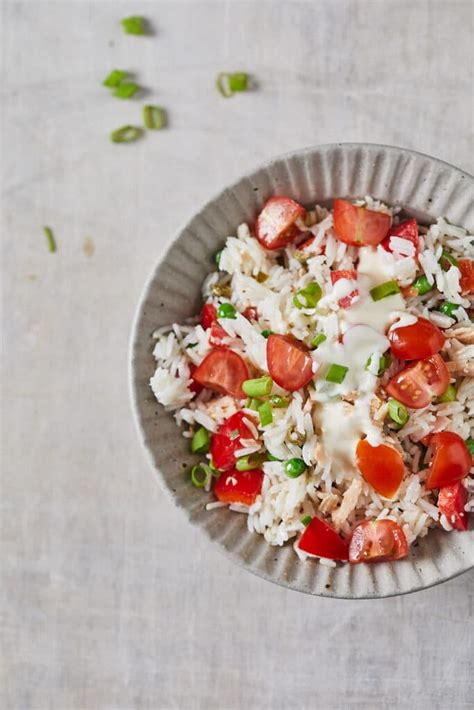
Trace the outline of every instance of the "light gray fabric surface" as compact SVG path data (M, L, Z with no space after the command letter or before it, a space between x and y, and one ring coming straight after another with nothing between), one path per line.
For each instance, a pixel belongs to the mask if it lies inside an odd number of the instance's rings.
M348 140L397 144L433 154L472 172L473 2L455 1L190 2L4 2L1 40L3 57L2 178L3 307L1 547L1 627L0 708L58 709L107 708L205 709L356 708L469 708L473 701L473 574L467 574L440 587L411 596L372 602L350 602L310 598L272 586L236 568L198 537L160 491L142 456L132 422L127 391L127 343L134 309L145 278L179 226L209 197L246 170L274 154L313 143ZM117 126L141 121L141 101L122 102L109 96L100 81L114 67L130 69L150 92L146 98L169 108L170 128L126 147L110 144L107 133ZM225 101L212 84L217 71L240 69L256 74L259 90ZM152 20L157 34L151 39L123 36L117 20L130 13L143 13ZM58 254L48 254L40 228L51 224L58 240Z

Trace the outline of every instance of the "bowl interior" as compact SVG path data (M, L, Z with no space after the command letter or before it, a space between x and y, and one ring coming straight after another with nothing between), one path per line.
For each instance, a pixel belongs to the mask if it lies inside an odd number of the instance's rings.
M222 508L206 511L205 506L214 497L191 486L186 471L196 462L172 417L156 402L149 386L149 380L154 371L152 332L158 327L183 320L197 313L200 307L202 281L214 267L212 255L243 221L251 223L267 198L274 194L289 195L306 206L328 203L336 196L356 198L370 195L393 205L401 205L405 213L427 224L442 215L452 222L474 231L474 179L456 168L430 157L400 148L361 144L339 144L311 148L276 159L241 179L203 207L181 231L154 272L145 288L137 311L131 343L131 389L138 429L156 474L176 505L183 509L191 522L200 528L238 563L268 580L311 594L349 598L381 597L410 592L444 581L474 566L474 532L448 534L435 529L413 545L409 558L392 564L342 566L335 569L323 566L314 560L300 562L289 543L282 547L269 546L262 536L247 532L246 517Z

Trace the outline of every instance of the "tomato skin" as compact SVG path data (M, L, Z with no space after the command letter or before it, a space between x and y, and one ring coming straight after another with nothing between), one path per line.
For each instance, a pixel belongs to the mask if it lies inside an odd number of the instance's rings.
M314 517L306 528L297 546L302 550L310 554L323 558L341 561L348 561L348 545L329 524L317 517Z
M468 516L465 510L465 506L468 499L468 491L462 483L458 482L455 484L441 488L439 492L438 501L438 507L441 514L444 514L447 520L452 527L457 530L466 531L469 525Z
M415 258L419 252L419 238L418 227L416 219L409 219L390 229L389 233L385 239L381 243L382 247L388 252L393 253L390 244L390 240L392 236L400 237L409 241L415 246Z
M245 395L242 389L242 383L250 377L249 368L243 359L236 353L230 350L222 348L215 348L208 354L194 372L192 376L194 380L204 387L221 393L228 394L238 399L244 399Z
M439 352L443 346L446 339L441 330L432 322L424 318L418 318L417 322L411 325L404 326L395 328L389 331L388 336L392 354L399 359L408 360L418 360L426 358Z
M215 482L213 490L218 500L230 504L240 504L248 506L252 505L261 491L264 474L260 469L254 469L246 471L238 471L234 469L220 475Z
M408 555L408 544L405 534L398 524L391 520L384 519L380 520L364 520L353 529L349 544L349 563L394 561L400 559Z
M213 323L217 321L217 311L214 305L207 303L202 306L200 319L200 323L204 330L206 330L211 327Z
M340 279L357 280L357 275L356 271L351 269L352 270L340 270L332 271L330 275L332 284L337 283ZM359 295L358 289L355 289L345 296L338 301L339 306L343 308L350 308L353 302Z
M341 241L354 246L378 245L386 236L391 224L391 216L385 213L378 212L354 205L350 202L342 199L335 199L333 206L333 212L334 230L337 238Z
M189 389L193 392L197 394L201 392L203 388L201 384L200 384L192 378L196 369L197 369L195 364L190 362L189 367L191 380L191 384L189 385Z
M240 411L231 416L221 425L216 433L212 435L210 450L212 462L217 469L222 471L226 471L234 468L236 459L235 455L235 451L242 448L241 439L253 439L254 435L250 429L243 421L244 418L251 420L251 417Z
M252 322L258 320L258 313L256 308L252 306L249 306L244 310L242 315L250 321Z
M474 295L474 262L469 259L460 259L458 262L458 266L461 273L460 281L461 291L463 295Z
M228 337L227 333L217 321L212 324L210 328L209 339L209 345L216 347L226 347L223 344L224 339Z
M296 391L307 384L313 378L313 361L306 345L291 336L273 334L268 337L266 350L268 367L270 375L275 382L281 387L290 392Z
M284 247L302 232L295 224L296 220L306 214L305 209L299 204L293 200L287 197L271 197L267 201L257 219L256 226L256 237L263 247L270 250L279 249Z
M404 477L405 471L404 465L402 457L398 451L392 447L385 444L373 447L366 439L361 439L358 443L356 449L356 464L360 471L362 476L375 490L379 494L388 499L392 499L397 492Z
M406 406L413 409L420 409L431 403L433 397L441 395L448 387L450 380L449 372L445 363L440 355L436 354L428 358L411 363L394 375L385 388L388 394Z
M427 480L425 484L427 490L449 486L461 480L467 476L473 464L472 457L463 439L456 433L444 431L431 435L429 443L430 447L433 447L434 451Z

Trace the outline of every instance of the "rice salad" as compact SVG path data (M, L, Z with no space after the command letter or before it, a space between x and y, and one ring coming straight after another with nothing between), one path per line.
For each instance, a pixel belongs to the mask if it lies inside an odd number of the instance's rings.
M395 560L406 557L412 544L438 526L448 532L468 530L469 513L474 509L474 323L474 236L440 217L429 228L402 217L399 210L369 197L359 201L334 200L332 210L319 205L309 211L288 197L270 197L252 228L242 223L215 257L217 268L204 280L202 313L192 321L158 329L153 353L158 366L149 383L158 401L173 414L199 460L190 473L190 483L216 495L206 508L225 507L247 516L247 527L273 545L292 544L301 561L314 556L324 565Z

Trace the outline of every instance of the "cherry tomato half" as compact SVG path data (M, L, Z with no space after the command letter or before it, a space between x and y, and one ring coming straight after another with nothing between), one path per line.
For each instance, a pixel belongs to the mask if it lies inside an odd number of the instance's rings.
M282 248L294 239L301 233L295 223L299 217L303 217L306 213L305 209L299 204L290 198L284 197L271 197L266 203L256 222L256 236L258 240L265 248L270 250Z
M387 393L408 407L415 409L423 408L431 402L433 397L441 395L448 387L450 380L449 372L444 361L438 353L426 359L409 364L395 375L389 382L386 388Z
M313 378L313 361L305 344L290 336L272 334L268 337L266 350L269 373L274 381L281 387L290 392L295 391L306 385Z
M353 205L352 203L342 199L334 200L333 210L334 230L337 238L341 241L354 246L378 245L386 236L391 224L391 216L385 213L373 211L366 208Z
M226 420L212 436L210 450L212 462L218 470L226 471L234 467L236 459L235 452L242 447L241 439L254 439L254 434L243 420L248 417L242 412L237 412Z
M194 373L197 368L195 367L197 366L190 362L189 367L191 380L191 384L189 385L189 389L193 392L197 394L201 392L203 388L201 384L194 380L193 377Z
M434 450L429 472L425 485L428 490L449 486L461 480L467 476L473 464L472 457L463 439L456 433L444 431L439 433L433 434L430 438L429 444Z
M402 457L398 451L392 447L387 445L372 446L365 438L358 442L356 449L356 464L365 480L382 496L389 499L393 498L398 490L403 479L405 470Z
M357 280L357 275L356 271L351 269L352 270L340 270L332 271L330 275L331 279L331 283L334 285L338 281L342 279L346 279L354 281ZM338 301L339 306L343 308L349 309L355 299L356 300L359 295L359 291L355 289L345 296Z
M441 514L444 514L450 525L455 529L464 531L468 529L468 516L465 510L465 506L468 499L468 491L462 483L459 482L452 485L441 488L439 492L438 501L438 508Z
M214 305L207 303L202 306L200 319L200 323L203 329L206 330L211 327L213 323L217 322L217 311Z
M353 530L349 544L349 559L350 563L392 561L405 557L408 553L408 544L405 534L398 524L391 520L384 519L380 520L366 520L358 524Z
M239 504L249 506L253 504L261 491L264 473L259 469L255 469L246 471L238 471L234 469L220 475L215 482L213 490L218 500L230 504Z
M299 548L307 553L328 559L344 561L348 561L348 545L329 524L317 517L314 517L306 528L298 544Z
M395 328L389 331L388 336L390 341L391 351L394 356L400 359L407 360L417 360L426 358L439 352L445 343L445 337L439 328L432 322L424 318L418 318L415 324Z
M461 291L463 295L474 295L474 262L469 259L460 259L458 262L458 267L461 273L460 281Z
M387 251L392 253L393 251L390 245L391 236L393 236L405 239L411 242L415 248L415 256L417 256L419 252L419 238L418 227L416 219L409 219L390 229L389 233L382 243L382 247Z
M235 352L222 348L216 348L210 352L196 369L192 375L193 379L204 387L221 393L228 394L239 399L243 399L245 395L242 389L243 382L250 377L249 368L243 359Z

